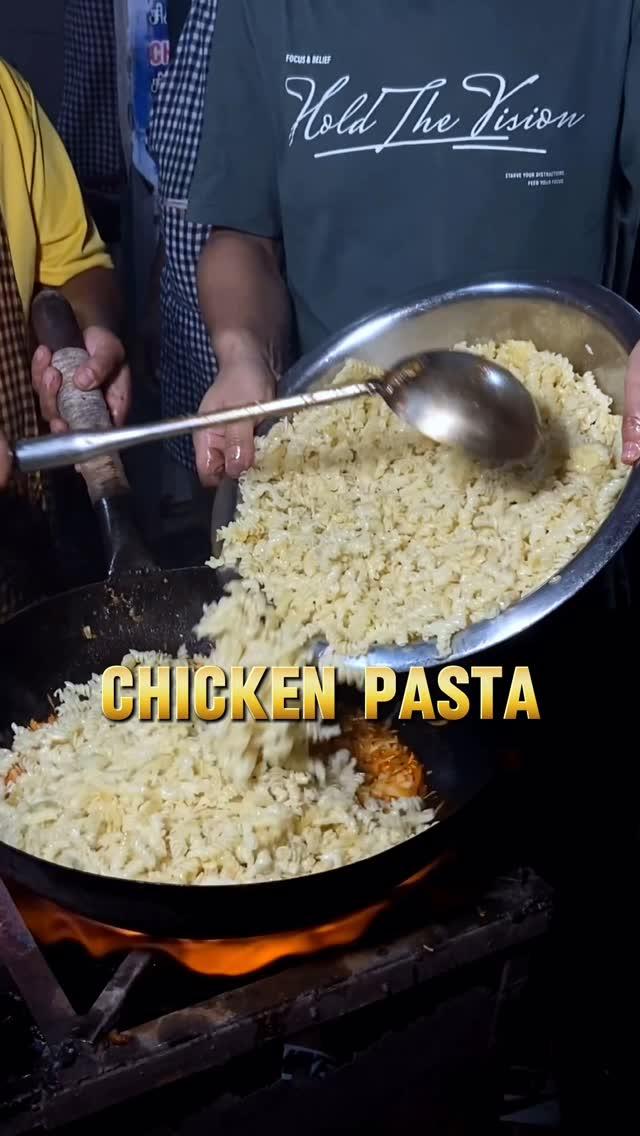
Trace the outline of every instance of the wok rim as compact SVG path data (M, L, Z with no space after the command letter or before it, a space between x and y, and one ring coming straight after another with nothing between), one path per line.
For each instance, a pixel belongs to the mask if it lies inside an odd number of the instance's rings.
M208 907L220 902L221 924L229 922L224 913L230 892L236 893L230 920L236 923L238 908L263 905L274 895L274 907L295 910L297 898L310 889L320 896L334 889L337 896L344 889L353 895L364 878L381 881L380 889L373 883L365 889L370 896L402 883L408 876L435 861L479 799L487 795L500 773L500 746L476 783L457 801L444 799L443 815L424 831L363 858L341 866L281 879L222 884L186 884L136 879L74 867L36 855L0 839L0 875L63 907L64 903L51 895L60 889L55 884L56 879L67 893L92 891L99 897L97 905L108 904L110 889L121 889L123 905L139 904L142 912L146 903L163 902L167 908L179 907L187 896ZM4 625L20 630L20 623L39 619L39 613L81 597L90 605L100 598L106 588L120 589L138 585L156 577L173 577L210 572L215 581L215 572L207 565L172 569L150 568L83 585L52 597L47 597L16 612ZM68 908L76 914L100 923L98 916L84 915L85 904L68 901ZM54 886L40 886L29 878L34 876L54 875ZM360 910L360 905L335 903L351 913ZM16 875L6 861L16 860L20 867ZM399 866L408 860L411 864L408 871ZM109 923L127 930L126 918L121 924ZM267 929L245 937L272 933ZM377 902L371 897L364 906Z
M0 841L0 876L77 917L92 923L172 941L205 941L254 939L325 927L387 901L395 891L424 869L436 868L443 856L454 854L473 824L473 817L492 817L492 793L501 778L497 765L470 797L441 821L430 826L426 831L371 856L327 871L278 880L223 885L173 884L100 875L42 859ZM91 888L99 908L115 904L122 909L122 919L114 921L89 913L81 895ZM53 886L40 887L27 878L34 868L54 878ZM170 922L185 924L179 932L157 931L153 928ZM26 870L15 873L3 863L8 853ZM143 917L132 922L126 915L134 905ZM66 903L59 897L58 879L71 897ZM195 903L193 913L183 914L183 904ZM170 915L159 918L155 900ZM311 902L319 913L303 915ZM231 910L228 902L230 893L236 894ZM384 862L384 872L377 872L376 864ZM296 903L296 896L305 897L304 904ZM255 912L251 906L252 896L256 899ZM250 930L237 929L253 924ZM77 895L81 880L82 894ZM271 892L263 890L269 883Z
M6 849L32 864L42 865L48 868L52 867L71 881L76 876L81 875L83 880L100 883L105 880L130 888L145 889L153 888L164 892L183 896L187 892L212 897L223 894L228 895L230 890L256 893L273 883L282 887L311 879L318 880L318 887L323 886L334 873L341 873L362 864L370 865L395 849L405 847L438 828L441 832L448 821L458 817L479 794L474 794L468 801L451 811L442 821L431 824L426 830L376 853L344 865L319 872L272 880L252 881L245 883L213 884L181 884L158 881L149 881L107 874L100 874L42 858L11 845L0 839L0 859Z

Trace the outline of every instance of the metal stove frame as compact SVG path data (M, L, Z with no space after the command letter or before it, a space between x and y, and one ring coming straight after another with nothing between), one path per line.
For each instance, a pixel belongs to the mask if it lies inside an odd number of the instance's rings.
M200 1003L164 1015L121 1033L116 1029L125 1000L152 960L149 952L133 951L126 955L86 1015L78 1015L22 919L6 886L0 880L0 962L9 972L44 1040L38 1068L23 1084L20 1099L11 1102L12 1114L3 1127L3 1136L18 1136L42 1127L49 1131L252 1053L271 1041L286 1041L308 1029L332 1022L467 965L504 955L541 937L548 928L552 904L552 889L527 868L510 877L499 877L468 916L399 935L393 941L291 963L275 974L242 979L243 984Z

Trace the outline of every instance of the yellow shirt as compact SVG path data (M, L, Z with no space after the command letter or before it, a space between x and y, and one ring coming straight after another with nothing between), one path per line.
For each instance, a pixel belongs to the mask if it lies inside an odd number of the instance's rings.
M27 317L35 285L58 287L81 272L96 267L112 267L112 263L93 223L87 216L80 189L69 158L59 137L25 81L6 63L0 59L0 206L6 227L17 283Z

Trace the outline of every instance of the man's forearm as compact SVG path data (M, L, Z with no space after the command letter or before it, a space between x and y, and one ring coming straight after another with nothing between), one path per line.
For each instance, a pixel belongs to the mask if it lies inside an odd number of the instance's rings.
M257 359L268 366L275 376L279 376L287 365L290 339L290 306L288 294L280 269L277 248L273 242L228 231L218 231L211 235L201 256L198 272L198 289L201 308L219 366L241 358Z
M118 336L122 336L122 306L115 271L102 267L90 269L75 276L59 289L71 305L82 330L93 325L108 329Z

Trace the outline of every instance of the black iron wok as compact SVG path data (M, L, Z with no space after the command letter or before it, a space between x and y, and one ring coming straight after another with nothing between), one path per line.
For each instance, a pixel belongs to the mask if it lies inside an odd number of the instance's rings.
M401 724L400 732L426 767L429 784L441 803L438 823L426 832L385 852L343 868L284 881L220 886L186 886L138 882L75 870L28 855L0 841L0 875L79 914L107 924L163 937L204 938L253 936L325 923L381 899L393 886L413 875L455 844L473 814L480 818L502 758L489 721L478 731L477 724L462 722L439 728L422 722ZM213 571L207 567L165 571L152 567L146 558L129 517L127 488L121 471L111 469L109 484L83 469L92 499L101 519L109 560L109 577L105 582L84 587L27 608L0 627L0 655L3 673L0 688L0 745L11 746L11 724L45 719L51 712L51 696L67 681L82 681L120 660L131 648L175 653L182 643L195 648L193 629L205 603L218 598L220 586ZM52 296L39 305L39 339L54 349L79 342L77 329L61 321ZM211 724L213 746L216 726Z

